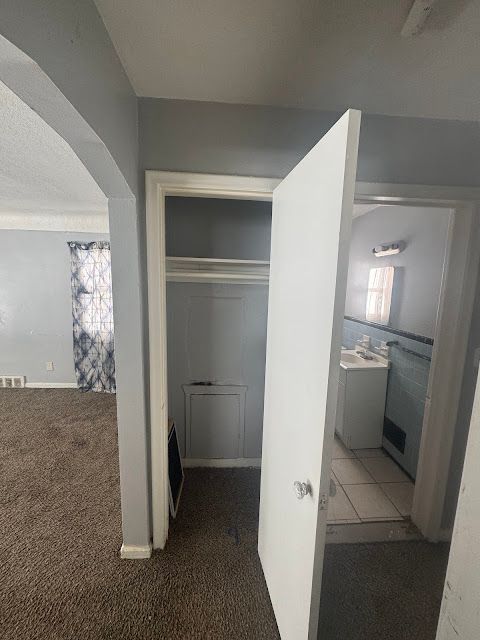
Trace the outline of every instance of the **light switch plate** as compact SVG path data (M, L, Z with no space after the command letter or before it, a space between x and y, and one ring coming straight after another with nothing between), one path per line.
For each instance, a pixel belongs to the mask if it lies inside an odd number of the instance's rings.
M46 364L46 370L49 371L53 371L54 369L54 365L53 361L47 361Z

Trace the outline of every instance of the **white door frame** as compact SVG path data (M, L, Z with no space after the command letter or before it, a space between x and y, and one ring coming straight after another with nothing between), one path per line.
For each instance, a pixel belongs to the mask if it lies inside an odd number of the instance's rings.
M437 540L450 534L441 530L441 523L467 346L480 254L479 231L477 222L477 203L480 199L480 189L473 188L357 182L354 202L442 207L454 210L450 223L428 392L431 402L426 404L412 517L424 536L431 540ZM166 195L271 201L274 188L280 183L279 179L206 174L156 171L146 171L146 208L150 376L150 419L153 547L163 549L168 536L168 468L167 445L168 433L166 323L165 211Z

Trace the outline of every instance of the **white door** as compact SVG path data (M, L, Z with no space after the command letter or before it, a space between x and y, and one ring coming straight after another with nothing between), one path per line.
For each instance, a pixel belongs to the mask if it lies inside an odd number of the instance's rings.
M259 536L259 553L282 640L317 640L317 632L335 415L342 330L361 112L349 110L292 171L274 191L273 204L264 419ZM295 481L306 484L311 493L299 500L293 486Z

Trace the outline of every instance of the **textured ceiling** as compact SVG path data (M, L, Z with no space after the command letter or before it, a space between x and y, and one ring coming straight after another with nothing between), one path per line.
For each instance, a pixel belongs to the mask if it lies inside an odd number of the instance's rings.
M4 84L0 82L0 214L94 214L105 216L107 211L107 200L87 170L66 142Z
M353 107L372 113L474 120L480 118L480 0L437 0L423 33L413 38L401 38L400 32L413 0L351 0L341 2L334 0L95 0L99 10L137 94L143 96L337 110Z

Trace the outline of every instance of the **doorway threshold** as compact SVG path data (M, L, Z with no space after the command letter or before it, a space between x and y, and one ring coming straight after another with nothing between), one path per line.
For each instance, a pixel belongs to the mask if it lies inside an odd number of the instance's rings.
M422 540L423 537L421 533L410 520L399 521L367 522L348 524L335 524L327 525L326 540L326 544L351 544L394 541L399 541Z

